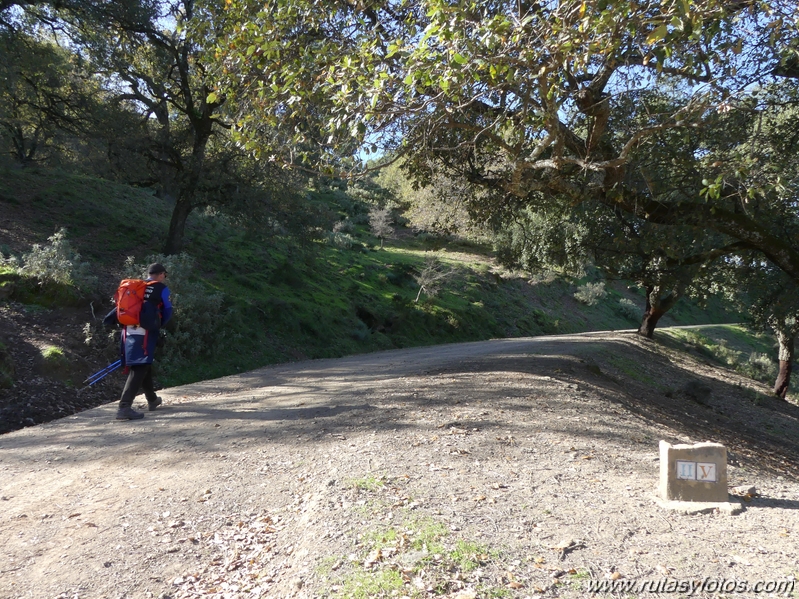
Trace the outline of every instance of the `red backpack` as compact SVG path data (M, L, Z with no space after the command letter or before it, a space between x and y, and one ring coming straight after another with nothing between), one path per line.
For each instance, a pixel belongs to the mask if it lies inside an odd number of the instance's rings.
M146 288L149 284L154 283L138 279L126 279L122 280L114 296L114 298L117 308L117 316L118 322L122 325L140 325L140 317Z

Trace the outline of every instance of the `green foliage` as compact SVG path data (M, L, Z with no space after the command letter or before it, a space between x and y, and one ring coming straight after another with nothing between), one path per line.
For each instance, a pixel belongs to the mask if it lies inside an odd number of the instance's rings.
M379 171L375 178L375 182L386 189L398 206L402 208L410 226L414 229L430 236L444 238L453 235L466 239L486 241L486 229L469 216L469 207L478 202L482 194L466 181L446 176L443 172L435 172L425 186L416 186L403 167L403 161L398 161Z
M371 475L364 478L351 481L351 486L359 490L373 492L383 487L386 483L381 479Z
M334 591L330 596L351 599L371 599L381 597L389 597L398 596L403 591L405 586L401 573L396 570L382 569L375 572L361 568L357 568L344 579L338 590Z
M196 366L197 362L211 360L234 345L239 334L232 329L231 314L225 303L224 293L210 291L194 274L195 260L186 253L172 256L154 255L147 257L148 262L158 262L164 265L168 273L168 278L165 282L170 290L174 310L172 318L165 327L169 333L162 356L157 362L167 377L179 377L181 372ZM130 256L125 263L125 278L146 278L146 265L136 263Z
M770 336L755 332L740 326L729 325L717 327L707 327L700 330L671 330L666 333L667 337L679 341L684 349L692 349L702 355L734 370L743 375L766 384L773 384L778 372L777 357L773 350L774 342ZM791 388L794 393L798 387L797 382L793 380Z
M37 279L41 284L52 283L68 286L73 286L82 291L92 291L97 283L97 279L91 273L91 266L86 262L82 262L80 256L72 247L66 237L67 233L66 229L62 228L48 239L49 244L45 245L34 244L30 252L24 253L18 267L20 272L23 276Z
M463 540L458 540L454 548L448 552L449 559L452 560L458 569L463 572L470 572L476 569L488 558L490 551L487 546L476 543Z
M349 234L354 233L356 229L355 225L348 215L344 220L339 221L335 223L332 232L334 233Z
M766 354L762 353L752 352L744 363L735 359L731 360L736 370L749 377L767 383L773 383L777 376L778 368L773 358Z
M589 282L579 287L577 292L574 293L575 299L584 304L590 306L594 306L607 295L604 282L593 283Z
M70 161L74 136L80 128L79 122L86 122L96 106L95 95L97 91L94 80L85 72L67 49L60 46L51 39L41 39L20 29L3 28L0 32L0 54L4 58L0 63L0 142L5 146L2 153L11 155L17 163L25 165L46 163L52 165Z
M327 234L326 239L327 243L342 249L351 249L356 243L355 239L350 234L336 231L333 231Z
M63 362L66 358L62 349L58 347L54 346L47 346L41 350L42 357L45 361L55 363Z
M103 278L102 295L110 298L121 275L143 276L145 264L157 259L167 264L176 314L162 357L159 353L160 381L169 386L226 375L289 360L333 357L386 349L503 337L627 328L630 322L617 313L618 293L608 284L608 296L594 306L574 307L572 283L552 274L527 279L507 272L501 277L491 269L489 249L478 245L452 244L437 252L441 268L452 273L433 301L413 302L419 290L414 278L424 268L436 240L427 241L405 234L383 251L363 251L363 242L372 242L367 225L356 221L369 212L365 198L331 186L318 186L310 195L319 208L335 214L330 223L351 219L351 250L329 243L297 240L286 231L242 229L234 219L218 211L197 212L188 219L186 232L195 258L155 256L170 213L168 204L149 192L58 171L8 170L0 180L0 199L34 196L40 221L26 222L26 228L47 230L55 219L69 229L71 244L90 260L92 272L113 272L113 277ZM110 359L118 348L97 322L90 322L84 331L84 341ZM697 323L728 318L717 305L706 312L686 303L680 322ZM0 276L0 284L19 286L21 277L14 270ZM125 267L122 257L135 251L139 259ZM41 298L41 289L34 279L24 279ZM129 219L131 204L140 207L137 219ZM99 317L111 307L94 305ZM641 302L639 298L623 288L623 293ZM664 325L680 321L668 318Z
M217 82L239 124L242 143L258 153L335 170L359 148L379 151L411 175L411 185L386 174L392 193L413 208L412 192L428 193L412 218L428 231L448 232L452 225L439 209L462 203L471 221L490 225L498 233L500 261L533 272L555 266L571 274L593 261L598 267L621 271L650 290L656 308L668 309L679 296L711 294L705 271L716 259L748 248L761 266L767 257L795 283L799 280L799 218L796 213L797 117L795 5L789 2L728 3L721 0L662 3L654 10L648 3L478 3L419 0L398 11L393 3L331 5L330 11L318 11L313 0L230 1L218 40L209 51ZM519 220L544 220L515 226Z
M631 300L627 298L620 298L618 304L620 313L626 318L633 321L640 320L642 313L639 307Z
M12 256L8 258L0 257L0 284L4 296L15 299L24 303L39 304L44 306L75 305L81 302L85 294L90 294L96 290L97 280L91 272L90 264L81 261L80 255L74 251L66 237L66 230L62 228L55 234L48 238L49 244L44 245L34 244L31 250L20 257Z
M83 343L88 347L109 358L119 355L119 344L114 331L107 328L100 319L98 319L85 323L82 329Z

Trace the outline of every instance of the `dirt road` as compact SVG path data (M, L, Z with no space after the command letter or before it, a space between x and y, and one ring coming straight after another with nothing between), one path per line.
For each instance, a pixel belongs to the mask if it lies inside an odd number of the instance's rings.
M705 577L789 580L799 574L799 485L793 475L799 440L799 409L766 397L754 402L751 384L700 362L682 361L630 335L591 334L458 344L285 365L162 391L165 406L138 422L115 422L115 403L0 437L0 594L1 598L385 596L517 597L586 595L591 580L695 579ZM719 440L731 446L731 484L755 484L759 492L741 515L675 516L654 506L659 438L675 442ZM711 390L702 403L679 394L684 381L699 379Z

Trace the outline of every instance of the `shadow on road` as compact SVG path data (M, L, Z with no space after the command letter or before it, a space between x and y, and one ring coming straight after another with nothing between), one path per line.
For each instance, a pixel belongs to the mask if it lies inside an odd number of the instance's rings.
M5 462L48 461L60 456L73 462L91 458L93 448L136 451L149 446L170 447L201 453L249 440L307 443L367 430L417 434L474 434L482 432L519 438L534 436L545 419L548 433L558 431L586 441L639 438L642 423L665 427L664 438L675 443L686 437L696 441L713 440L727 445L732 461L741 459L776 473L799 473L799 407L758 393L741 383L739 375L719 368L688 369L671 361L655 344L629 336L586 335L569 337L502 340L383 352L334 360L322 360L266 368L241 375L165 390L165 407L137 422L113 422L113 404L44 425L0 437L0 454ZM486 417L498 408L502 416Z

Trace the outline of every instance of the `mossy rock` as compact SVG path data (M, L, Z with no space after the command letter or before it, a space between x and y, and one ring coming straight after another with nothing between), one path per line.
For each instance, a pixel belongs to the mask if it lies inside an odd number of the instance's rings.
M66 380L70 378L72 374L72 369L70 361L66 356L63 349L56 346L46 346L41 351L42 362L40 362L39 371L45 376L62 380Z
M4 344L0 341L0 388L9 388L13 385L15 378L15 373L14 364L10 352Z

